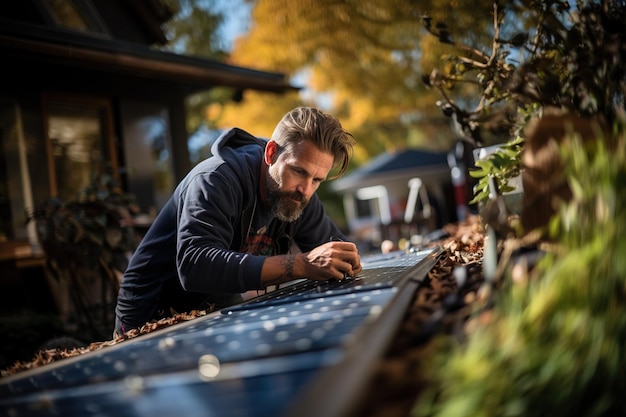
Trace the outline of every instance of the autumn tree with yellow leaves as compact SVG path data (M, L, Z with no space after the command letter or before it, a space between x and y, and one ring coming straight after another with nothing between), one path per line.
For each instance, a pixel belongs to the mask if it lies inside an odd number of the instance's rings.
M264 70L284 72L292 77L293 83L304 88L296 98L246 92L244 101L225 112L223 123L231 124L249 117L264 125L268 134L275 120L297 102L320 104L341 118L346 128L358 138L357 163L363 162L379 153L409 147L422 147L447 151L456 138L448 119L434 106L439 96L421 83L421 75L439 64L442 54L451 52L450 48L428 34L422 25L421 16L427 14L433 17L456 22L469 29L457 34L465 39L478 41L484 37L484 29L489 24L490 1L441 3L433 1L334 1L330 0L312 1L261 0L252 2L252 20L250 32L237 40L229 61L235 64Z

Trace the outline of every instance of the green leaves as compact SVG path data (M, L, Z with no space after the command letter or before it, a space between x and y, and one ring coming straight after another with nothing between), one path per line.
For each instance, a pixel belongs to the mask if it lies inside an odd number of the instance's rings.
M499 150L476 162L475 169L469 171L469 175L479 180L474 190L474 197L470 204L489 201L490 193L489 178L495 178L499 193L504 193L514 191L515 187L510 184L510 180L518 176L521 170L521 152L523 148L523 140L520 136L503 145Z
M575 137L562 150L563 169L573 189L573 198L562 206L552 221L553 239L559 250L548 253L523 283L514 282L509 275L504 289L499 292L493 314L493 320L468 336L467 344L440 352L440 357L434 360L436 380L431 386L439 386L422 396L415 410L414 416L512 416L583 415L587 416L624 415L626 408L623 398L623 388L626 384L626 345L626 263L623 254L626 249L626 193L621 189L626 178L626 123L616 127L616 140L599 137L585 141ZM498 164L506 164L506 158L495 157L492 162L483 164L484 173L497 171ZM501 154L512 156L509 149Z

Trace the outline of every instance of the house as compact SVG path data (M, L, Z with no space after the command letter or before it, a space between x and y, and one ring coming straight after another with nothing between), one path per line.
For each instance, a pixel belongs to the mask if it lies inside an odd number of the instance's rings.
M352 238L367 246L364 250L377 248L383 240L391 240L397 242L401 239L410 239L412 235L425 234L457 219L450 166L448 162L449 154L415 149L407 149L401 151L381 154L373 159L368 164L349 173L331 184L332 189L343 196L343 202L347 225Z
M134 195L142 213L154 213L162 207L177 183L191 167L187 142L185 100L192 94L218 87L227 87L233 90L233 101L241 100L246 89L280 94L293 89L284 74L259 71L225 64L207 59L165 52L152 47L167 41L161 25L173 16L161 0L21 0L5 3L0 10L0 50L2 73L0 81L0 267L3 273L0 282L0 303L5 310L48 302L42 272L46 257L40 248L34 222L27 222L27 213L52 198L71 201L88 184L93 174L104 167L127 194Z
M108 166L124 189L135 196L143 212L158 210L164 203L175 185L191 167L187 145L186 119L184 102L189 95L218 86L233 88L235 101L248 89L279 93L293 89L284 75L247 69L205 59L160 51L151 47L167 41L161 27L173 14L160 0L69 0L65 1L22 0L5 4L0 11L0 52L3 74L0 85L0 241L2 257L12 258L16 252L28 254L29 246L15 246L16 242L32 242L36 238L25 224L25 213L50 198L72 199L87 183L97 166Z

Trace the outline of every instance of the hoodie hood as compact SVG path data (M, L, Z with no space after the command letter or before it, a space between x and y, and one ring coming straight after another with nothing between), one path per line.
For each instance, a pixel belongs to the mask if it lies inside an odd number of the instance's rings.
M215 156L222 156L222 150L226 147L235 149L244 146L252 144L257 144L264 149L268 140L258 138L239 128L232 128L218 137L211 147L211 153Z

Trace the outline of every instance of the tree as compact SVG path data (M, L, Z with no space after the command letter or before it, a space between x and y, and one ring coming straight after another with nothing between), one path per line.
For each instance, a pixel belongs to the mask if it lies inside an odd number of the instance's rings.
M455 52L446 57L443 68L436 69L424 78L425 83L437 89L441 96L440 106L445 113L454 117L469 140L480 146L486 142L490 132L514 138L527 119L518 117L519 109L523 110L526 117L533 108L557 107L581 115L604 115L610 124L617 118L616 110L624 107L624 76L626 65L620 62L623 5L623 1L590 2L586 6L580 0L575 8L567 1L521 1L508 2L505 7L493 2L492 49L487 53L470 45L451 40L449 26L426 15L422 19L428 31L442 42L455 46ZM475 85L475 103L457 103L447 91L466 84ZM518 16L524 16L521 26L518 21Z
M296 92L292 92L279 95L278 94L254 91L245 91L241 105L227 104L219 108L219 116L217 116L216 123L220 126L225 128L230 127L238 127L248 131L257 136L269 138L278 122L287 111L304 103Z
M223 62L228 60L230 46L226 44L220 33L225 21L224 13L217 7L219 0L167 0L175 12L174 16L164 27L168 41L161 49L173 52L212 59ZM192 95L187 101L187 131L194 132L203 124L215 129L218 113L209 111L210 109L232 100L235 92L231 88L217 87Z
M220 61L225 60L228 55L227 46L223 43L218 30L224 22L224 15L215 9L216 0L203 0L199 1L189 0L168 0L175 11L173 18L166 23L164 28L168 42L162 49L174 52L214 59Z
M522 0L508 3L504 8L493 2L493 38L491 51L487 54L471 46L455 42L450 38L447 25L424 15L423 20L428 31L441 41L455 46L456 52L446 58L443 68L434 69L424 82L438 90L442 99L438 102L443 112L453 118L465 138L475 146L481 146L494 137L511 139L510 147L478 164L480 169L471 175L479 177L477 200L487 200L489 195L489 177L495 178L500 189L507 191L509 178L518 175L522 169L520 156L524 147L520 136L528 121L547 111L556 111L569 114L573 117L594 117L605 129L612 126L624 108L626 66L623 62L624 48L624 1L578 2L575 7L566 1L545 1L539 2ZM472 103L457 103L448 91L468 84L475 86L476 100ZM544 169L536 173L536 181L545 182L549 177ZM532 171L526 167L524 178L530 180ZM521 15L525 16L522 26L515 18ZM533 190L529 186L525 188L527 198ZM549 217L551 210L541 210Z
M250 2L254 5L250 32L236 42L231 58L237 64L296 75L305 75L307 91L323 97L322 105L326 105L343 120L346 126L360 141L356 157L362 161L381 152L411 146L447 149L455 138L449 122L433 105L437 98L435 91L429 90L420 82L422 67L435 59L447 48L427 37L419 19L425 13L463 23L463 38L473 42L484 37L482 29L491 21L484 18L490 13L489 2L456 2L451 5L438 2L378 1L340 1L332 0L291 2L284 0L260 0Z
M237 41L230 57L218 40L219 29L224 17L217 9L215 0L199 2L179 0L180 11L167 28L171 38L169 48L196 55L208 56L238 65L287 73L304 88L300 97L279 98L275 95L246 93L244 103L232 103L232 91L217 91L192 97L189 104L191 115L189 127L192 131L202 123L215 127L226 127L234 123L259 127L277 121L266 122L273 115L283 114L294 104L313 104L326 108L341 117L347 129L360 139L355 159L358 164L379 153L407 147L425 147L446 151L456 138L448 119L431 105L438 99L436 91L429 89L420 81L422 73L430 71L444 54L451 54L452 48L428 36L420 21L425 14L439 20L459 23L459 31L448 35L479 46L488 36L491 9L489 1L441 3L433 1L415 2L396 0L386 2L368 1L337 1L333 0L289 2L285 0L268 0L248 1L253 10L250 32ZM457 88L455 94L459 103L471 96L470 90ZM251 103L250 97L263 103Z

